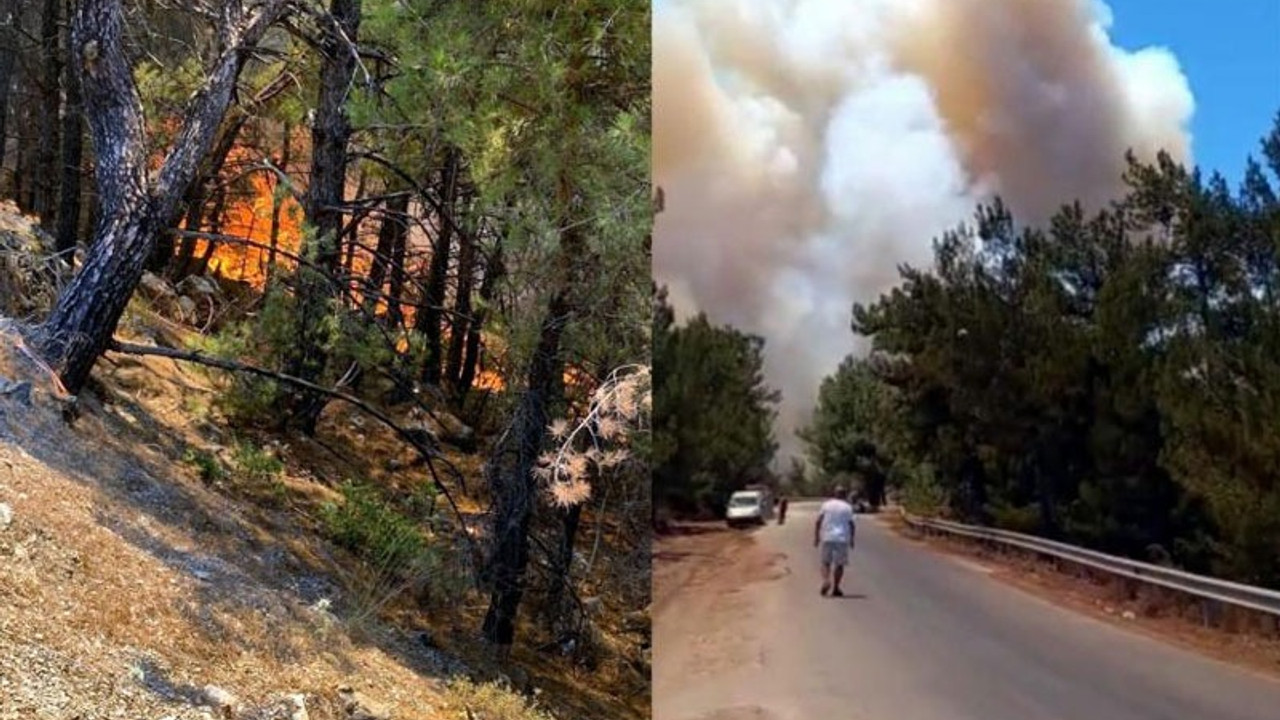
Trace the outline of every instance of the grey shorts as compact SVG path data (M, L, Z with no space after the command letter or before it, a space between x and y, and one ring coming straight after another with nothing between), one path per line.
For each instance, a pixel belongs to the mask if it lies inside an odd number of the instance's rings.
M821 563L824 565L842 566L847 565L849 549L849 543L846 541L839 541L831 542L825 541L820 544L820 549Z

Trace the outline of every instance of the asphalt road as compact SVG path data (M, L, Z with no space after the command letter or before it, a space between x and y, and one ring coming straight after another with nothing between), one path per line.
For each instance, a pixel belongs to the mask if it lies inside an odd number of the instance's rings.
M938 554L902 539L872 519L860 517L857 547L845 585L846 598L821 598L812 531L817 504L792 504L784 527L773 524L756 531L757 551L774 561L771 572L734 570L750 578L707 581L682 589L655 618L654 720L1213 720L1275 720L1280 717L1280 682L1228 665L1050 604L989 577L978 565ZM715 564L730 569L730 559Z

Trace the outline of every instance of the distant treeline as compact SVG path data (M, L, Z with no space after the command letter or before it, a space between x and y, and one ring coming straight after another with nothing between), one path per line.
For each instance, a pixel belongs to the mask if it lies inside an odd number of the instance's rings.
M695 516L720 514L730 493L751 482L773 482L768 468L776 449L771 430L779 394L765 385L763 373L764 340L725 326L713 326L703 314L678 325L664 289L655 294L653 368L654 387L653 490L655 512Z
M1279 118L1262 145L1263 161L1249 163L1241 187L1233 191L1219 175L1207 178L1162 156L1152 165L1129 159L1127 196L1095 214L1067 204L1043 227L1021 227L1000 202L978 209L975 222L937 240L932 270L904 268L900 285L870 305L854 307L853 330L874 340L869 359L848 359L822 386L819 407L806 436L820 473L871 472L903 487L903 496L918 507L946 509L962 518L1055 537L1107 551L1214 573L1238 580L1280 587L1280 199L1280 122Z

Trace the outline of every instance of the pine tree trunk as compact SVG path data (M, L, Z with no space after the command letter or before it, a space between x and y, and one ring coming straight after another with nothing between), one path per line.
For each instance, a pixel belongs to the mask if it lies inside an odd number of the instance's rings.
M460 406L464 404L467 394L474 383L479 362L483 329L487 318L487 311L482 309L474 312L468 330L464 358L458 375L457 392L457 402ZM504 264L501 244L499 243L495 248L486 266L478 295L485 305L492 301L496 292L498 282L504 273Z
M499 468L490 473L490 487L493 503L493 529L494 545L487 564L487 578L490 585L490 602L482 627L483 638L505 655L514 642L516 616L523 598L529 550L529 525L537 499L537 484L532 471L542 449L548 423L548 409L552 404L553 374L562 371L561 343L569 312L567 292L561 291L553 298L541 327L539 339L527 376L528 387L521 398L510 437L516 446L507 451L515 455L509 465L494 463Z
M40 217L42 226L50 231L56 227L55 211L59 176L58 167L58 134L61 99L61 58L59 38L60 0L44 0L41 27L41 47L42 71L39 91L41 100L40 104L36 169L33 209Z
M275 269L279 244L279 235L281 227L281 215L285 196L280 192L279 185L285 181L277 176L275 182L276 189L273 195L273 200L271 221L267 275L268 281L274 278ZM282 124L282 146L279 171L287 177L289 172L292 145L291 140L293 126L287 121Z
M316 268L299 268L297 316L295 320L297 335L291 354L286 360L287 373L313 383L320 379L328 363L326 315L330 312L330 304L337 296L334 283L340 262L348 146L351 130L346 110L346 102L355 76L356 64L351 43L356 42L361 15L361 0L332 0L322 47L324 60L321 71L319 96L312 126L312 172L304 203L305 216L314 233L309 250L313 251ZM290 397L288 415L308 435L313 434L327 399L314 393L298 392Z
M72 26L75 62L83 71L82 93L97 160L97 184L101 199L101 214L85 264L59 298L51 314L35 335L41 353L58 371L67 390L75 395L84 387L95 361L105 350L153 251L157 233L168 230L178 215L181 197L213 143L217 128L230 104L238 76L248 54L244 48L253 46L284 11L284 1L274 0L255 6L254 11L237 15L240 26L220 28L225 39L235 38L239 43L223 51L194 97L185 119L152 184L147 183L147 151L142 108L124 43L122 0L81 0Z
M559 278L540 328L539 339L528 367L526 389L519 402L509 439L515 446L498 449L501 454L489 475L490 492L493 498L493 549L485 569L490 589L490 602L482 628L483 637L503 655L509 652L514 639L515 620L523 595L529 548L528 530L537 499L537 482L533 470L546 440L551 409L559 402L565 365L562 342L567 325L576 311L578 289L584 285L584 261L588 248L581 224L575 222L569 209L573 194L566 177L561 176L558 201L563 213L558 254Z
M247 116L241 116L232 121L220 132L212 150L200 165L200 170L187 189L183 203L186 207L186 230L201 231L204 217L203 208L207 198L207 187L218 178L247 121ZM167 272L175 282L180 281L197 270L192 264L198 240L188 235L178 244L173 233L164 233L157 239L156 247L148 261L148 268L153 272Z
M73 54L72 36L69 30L65 35L66 43L65 56L68 60L63 69L63 84L66 92L62 128L62 177L60 187L59 209L57 216L56 247L60 253L73 250L79 238L83 173L83 117L81 104L79 76L70 60ZM67 16L71 17L72 9L71 0L66 0Z
M12 87L15 79L17 54L14 45L17 41L16 34L9 30L4 26L0 26L0 169L2 169L7 158L8 138L8 119ZM17 22L17 0L0 0L0 20Z
M547 606L550 629L555 630L557 622L566 615L569 608L564 607L566 590L571 586L571 573L574 548L578 531L580 527L583 508L583 504L578 504L560 512L561 526L560 542L553 562L551 584L549 591Z
M404 216L408 209L410 195L406 192L399 192L386 200L384 215L381 220L377 244L366 285L366 296L363 303L367 314L373 315L381 299L390 264L395 262L394 254L398 244L402 245L407 229ZM398 316L399 296L388 293L386 319Z
M460 167L460 152L452 146L447 152L446 163L442 179L443 189L443 200L441 204L450 217L440 222L440 231L434 239L422 307L419 311L417 327L424 334L426 341L426 356L421 376L423 382L430 385L440 385L442 366L442 324L444 316L443 309L447 294L447 273L451 249Z
M460 382L463 358L472 323L472 298L476 261L476 239L472 230L460 234L459 241L458 264L454 303L451 324L452 329L444 376L453 392L454 397L458 397L461 387Z
M387 326L391 328L400 328L404 323L404 312L403 301L407 275L405 267L407 248L408 229L406 224L403 232L397 233L391 248L389 285L388 296ZM405 198L404 213L409 211L409 197Z

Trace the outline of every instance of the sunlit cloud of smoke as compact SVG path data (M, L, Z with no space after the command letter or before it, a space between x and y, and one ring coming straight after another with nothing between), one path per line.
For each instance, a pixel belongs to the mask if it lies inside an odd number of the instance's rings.
M897 282L899 264L928 265L933 237L969 218L976 202L1000 194L1024 223L1042 220L1070 197L1093 205L1116 195L1126 148L1148 158L1163 148L1181 160L1190 161L1193 96L1174 56L1164 48L1120 49L1110 41L1111 11L1097 0L669 0L654 5L654 180L665 192L665 208L655 225L654 270L683 318L703 310L714 320L765 336L769 381L784 393L777 433L784 455L801 450L792 431L808 421L819 383L847 353L865 351L849 328L852 303L872 300Z

